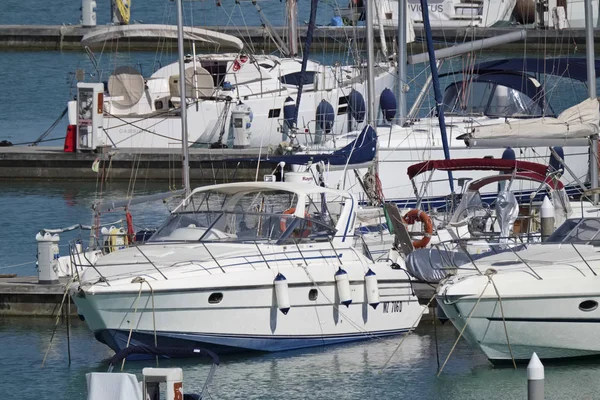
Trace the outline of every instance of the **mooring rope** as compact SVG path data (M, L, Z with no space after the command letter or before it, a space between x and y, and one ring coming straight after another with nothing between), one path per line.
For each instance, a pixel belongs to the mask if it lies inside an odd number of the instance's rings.
M138 276L139 277L134 278L131 283L140 283L140 288L136 299L133 316L134 320L137 313L139 300L141 296L143 285L144 282L149 286L151 293L152 308L153 326L154 339L155 349L157 346L157 333L156 326L155 311L154 292L152 287L148 281L143 278ZM128 339L126 344L126 348L128 348L130 344L131 339L134 326L132 325L129 332ZM123 371L126 359L125 357L122 361L121 371ZM158 367L158 355L156 355L156 361Z
M462 336L466 328L467 327L472 315L477 307L490 282L489 278L488 281L484 287L469 315L464 326L460 332L459 336L458 337L454 343L449 353L444 362L437 375L439 377L452 354L458 342Z
M66 298L68 298L68 292L71 285L74 281L72 277L67 284L58 310L55 325L51 335L50 341L49 343L43 359L40 367L42 368L43 367L47 357L53 341L59 321L60 321L61 314L64 304Z
M498 290L492 277L498 271L489 268L486 272L489 282L491 282L494 288L498 298L501 312L504 329L508 347L511 357L513 364L514 369L518 368L517 367L510 342L508 333L506 323L505 317L503 309L502 300Z
M426 305L421 312L419 316L415 321L411 327L405 334L402 339L392 353L386 362L385 362L380 371L381 373L385 369L396 353L401 346L409 335L415 328L418 324L426 310L428 310L430 305L435 298L437 291L437 287L436 290Z

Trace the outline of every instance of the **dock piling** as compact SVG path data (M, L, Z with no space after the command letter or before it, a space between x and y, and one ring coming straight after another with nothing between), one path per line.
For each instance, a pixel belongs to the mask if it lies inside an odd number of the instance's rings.
M544 367L536 353L534 352L527 367L528 386L527 399L530 400L544 400L544 381L545 377L544 372Z

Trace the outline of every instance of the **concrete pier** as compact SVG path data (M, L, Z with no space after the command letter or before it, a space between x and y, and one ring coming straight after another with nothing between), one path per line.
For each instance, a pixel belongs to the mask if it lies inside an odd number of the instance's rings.
M155 181L180 181L181 173L181 151L177 149L111 149L105 153L65 153L62 147L51 147L47 146L31 147L12 146L14 147L0 147L0 180L9 181L36 180L71 181L96 181L100 179L107 181L129 181L135 169L137 179ZM245 158L258 157L260 149L218 149L190 148L190 179L197 183L222 183L236 181L254 180L257 175L257 162L223 161L227 158ZM258 172L258 179L262 180L264 174L271 174L275 165L261 162ZM97 160L98 172L91 169ZM267 149L263 148L261 154L266 155Z
M0 316L56 316L59 310L64 294L67 282L67 279L61 279L60 283L51 285L39 285L37 276L29 277L18 277L0 278ZM71 315L77 315L76 311L76 307L72 304L71 309ZM65 304L62 314L65 315L67 308Z
M80 42L83 35L94 29L75 25L0 25L0 50L74 50L78 51L82 49ZM513 51L520 50L527 46L528 50L541 50L564 49L567 44L575 45L579 50L585 49L585 29L566 29L561 31L553 29L540 29L530 28L526 41L504 45L493 49L493 51ZM486 28L474 27L433 29L433 40L442 46L495 36L514 31L518 26ZM313 50L338 50L346 46L349 38L365 39L366 33L364 28L351 26L341 27L322 26L316 29L312 46ZM266 29L260 26L240 28L236 27L209 26L204 28L241 37L245 42L252 43L257 51L271 51L276 49ZM156 38L122 40L128 50L155 50L157 45ZM417 40L408 46L409 53L420 53L426 51L422 42L424 35L422 28L416 27L415 32ZM395 38L397 29L393 27L385 27L386 35ZM304 42L307 27L299 27L300 40ZM287 35L285 27L276 27L275 30L282 36ZM600 39L600 30L595 30L595 38ZM600 41L595 39L596 47L600 50ZM104 44L100 42L96 48L101 49ZM196 44L200 49L204 43L200 42ZM160 40L164 44L170 41ZM171 46L174 52L177 47ZM231 50L223 48L219 51ZM173 39L172 44L177 44Z

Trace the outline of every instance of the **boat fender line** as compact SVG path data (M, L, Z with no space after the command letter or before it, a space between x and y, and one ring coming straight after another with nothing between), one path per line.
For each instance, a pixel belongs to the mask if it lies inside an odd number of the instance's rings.
M351 291L350 286L349 279L348 275L346 271L339 266L338 269L334 276L336 283L337 290L339 298L339 302L347 307L352 303Z
M378 281L375 273L370 268L365 275L365 286L368 304L375 309L376 309L380 301L378 289Z
M291 307L290 303L289 294L289 290L288 283L286 278L282 273L278 273L274 280L274 283L276 299L278 309L285 315L287 315Z
M433 232L433 225L432 221L430 217L425 211L417 209L412 209L402 217L404 223L408 225L413 225L418 221L423 223L425 231L423 238L413 241L413 245L415 249L425 248L429 243L431 239Z
M296 230L294 232L292 235L296 237L302 237L304 238L310 236L310 229L312 226L312 222L307 219L306 228L300 232ZM286 231L287 227L287 218L280 218L280 229L282 233ZM293 215L296 210L294 207L292 207L285 210L282 214L287 215ZM308 218L308 213L305 211L305 218Z

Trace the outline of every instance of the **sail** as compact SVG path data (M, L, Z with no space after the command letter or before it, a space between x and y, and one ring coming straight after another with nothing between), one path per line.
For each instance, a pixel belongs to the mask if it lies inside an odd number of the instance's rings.
M125 25L129 24L130 20L130 12L131 0L112 0L112 7L113 15L112 22L121 25Z
M600 133L600 111L598 99L586 99L586 100L564 111L556 117L546 117L526 119L508 119L502 124L496 124L484 126L475 126L470 136L473 139L564 139L583 138L598 134Z

